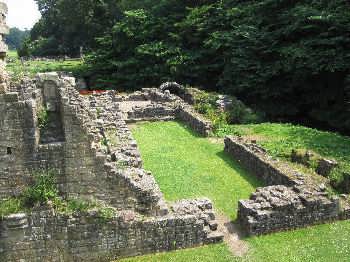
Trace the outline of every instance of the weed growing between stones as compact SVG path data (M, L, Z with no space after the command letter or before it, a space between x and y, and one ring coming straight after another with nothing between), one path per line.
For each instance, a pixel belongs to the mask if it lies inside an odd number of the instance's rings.
M116 162L116 166L120 169L123 170L127 168L128 166L128 162L124 160L119 160Z
M107 130L105 136L106 134L106 137L111 146L116 146L120 143L119 139L116 134L116 130L110 129L112 130Z
M47 108L44 107L37 112L38 125L40 129L42 129L46 128L49 122L49 113L47 109Z
M66 215L71 215L75 213L87 213L92 210L94 211L97 216L102 222L111 219L115 214L115 209L108 207L97 201L92 200L72 199L65 200L59 195L59 191L57 187L56 180L57 173L53 170L41 170L33 172L33 183L19 196L10 198L6 200L0 201L0 219L11 214L22 212L30 212L32 208L45 207L54 208L58 213Z
M108 139L104 137L105 138L102 138L100 142L102 146L108 147Z
M55 185L56 179L56 172L53 170L44 171L34 172L33 177L34 183L23 193L22 197L25 205L29 207L32 207L36 205L42 205L58 198L58 190L56 184Z
M3 201L0 201L0 219L3 219L5 216L16 213L21 212L24 210L23 203L21 199L15 198L11 198Z
M55 171L51 170L47 171L37 171L33 173L33 181L31 185L26 189L24 191L21 195L17 197L13 197L6 200L0 202L0 218L14 213L26 211L36 206L41 206L47 204L51 202L57 202L58 197L58 191L57 187L55 183Z
M193 93L194 101L194 107L198 113L202 114L211 120L216 130L230 124L239 124L258 123L262 121L263 117L258 114L248 107L242 102L236 98L231 96L226 96L229 102L225 102L223 97L216 93L210 93L199 90L197 90Z

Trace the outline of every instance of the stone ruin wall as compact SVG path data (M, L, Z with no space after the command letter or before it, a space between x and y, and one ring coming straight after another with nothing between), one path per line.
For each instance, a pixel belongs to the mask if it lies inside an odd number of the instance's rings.
M152 175L142 169L142 162L137 145L123 119L117 102L118 96L112 91L104 94L83 97L75 89L74 79L69 77L60 77L55 73L38 74L37 80L25 81L20 86L0 95L0 108L4 113L0 115L0 133L2 157L0 164L0 185L1 199L20 194L31 180L31 174L38 169L56 169L58 174L57 182L62 195L68 198L96 199L114 207L117 212L116 217L102 223L95 213L87 214L76 214L72 217L56 214L49 210L35 210L29 214L17 214L4 218L0 223L0 261L7 261L78 261L106 261L111 258L130 256L197 246L222 241L223 236L217 232L215 218L210 200L181 201L169 206L165 201ZM38 113L44 107L54 115L53 132L44 132L38 128ZM105 138L112 133L117 143L100 143Z
M118 258L193 247L222 241L220 234L213 234L207 225L213 216L210 201L200 200L201 201L180 202L174 205L175 213L162 217L143 217L127 211L118 213L115 217L107 220L102 220L94 214L78 215L71 217L56 214L51 210L34 212L28 215L18 214L7 217L0 224L0 261L16 262L21 261L110 261Z
M256 192L252 194L249 200L243 200L239 201L238 215L238 220L245 230L251 235L260 235L282 230L287 230L330 221L340 218L342 214L340 207L340 200L336 197L329 197L325 184L327 181L322 177L318 178L322 181L316 181L310 176L304 175L292 169L287 165L268 156L265 151L254 143L249 143L240 138L234 137L225 137L225 151L240 163L245 168L270 186L262 188L258 188Z
M189 126L193 130L203 136L208 137L213 133L213 127L210 121L209 121L195 111L193 107L178 96L170 93L170 90L166 89L170 85L162 85L161 88L146 88L132 94L125 96L119 96L116 102L118 103L121 110L123 112L122 117L127 122L149 121L170 120L179 120Z

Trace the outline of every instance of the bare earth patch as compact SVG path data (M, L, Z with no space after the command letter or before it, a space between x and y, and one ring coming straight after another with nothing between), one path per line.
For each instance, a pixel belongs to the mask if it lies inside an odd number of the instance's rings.
M243 234L236 224L233 223L230 219L225 216L221 214L217 214L216 219L216 220L218 224L218 231L224 234L224 240L230 250L234 256L242 257L248 253L249 249L248 243L242 240Z

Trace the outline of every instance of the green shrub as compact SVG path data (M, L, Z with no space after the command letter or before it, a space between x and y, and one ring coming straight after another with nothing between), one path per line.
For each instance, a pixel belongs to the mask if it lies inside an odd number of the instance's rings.
M24 210L23 203L22 199L18 198L11 198L6 200L0 201L0 219L11 214L17 213L22 211Z
M332 171L329 177L332 187L340 193L345 194L349 194L350 192L350 175L349 173L341 172L343 171L339 168L336 168L336 169Z
M58 198L58 191L55 176L55 172L51 170L47 171L40 171L33 174L34 181L32 186L27 189L23 194L23 200L25 205L29 207L33 207L37 204L43 205L49 201L53 201Z
M257 123L262 122L262 117L255 113L242 102L236 98L231 96L229 97L233 103L228 110L227 108L225 112L219 109L217 103L219 96L217 93L211 93L199 90L194 93L194 98L195 102L194 107L196 111L205 116L212 121L215 130L218 130L223 127L230 124L246 124Z
M69 200L67 203L68 209L73 211L74 212L87 212L89 209L93 207L92 203L86 201L75 199L73 200Z
M115 213L115 210L113 208L105 207L99 207L98 209L98 213L100 220L104 221L109 220L114 217Z
M228 112L228 121L227 119L228 124L254 124L262 122L263 118L263 117L256 113L250 108L249 108L242 102L236 98L231 96L230 97L231 101L232 99L232 104L231 108Z
M39 128L42 129L46 128L49 122L49 113L47 109L48 108L43 107L43 108L39 110L37 114L38 124Z

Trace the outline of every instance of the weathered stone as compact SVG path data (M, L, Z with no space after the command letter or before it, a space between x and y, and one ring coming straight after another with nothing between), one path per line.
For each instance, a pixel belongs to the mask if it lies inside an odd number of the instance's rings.
M320 159L318 163L318 165L316 169L316 172L320 175L325 176L323 177L328 177L333 169L337 167L338 165L338 163L336 161L327 159Z
M183 248L222 241L222 235L216 232L215 219L211 203L208 199L182 201L169 208L152 174L142 169L142 161L135 141L121 115L115 92L82 96L75 90L74 82L55 73L38 75L35 82L22 83L17 92L0 95L0 110L5 113L0 115L0 150L1 154L0 171L0 199L20 194L31 181L30 170L37 169L54 169L58 173L57 182L61 194L69 198L74 198L98 201L119 212L115 217L102 221L97 211L91 210L88 215L75 213L72 217L55 214L54 212L37 210L27 215L21 214L8 217L0 222L0 257L8 261L57 261L61 259L65 261L106 261L112 256L122 257ZM51 106L50 124L43 130L39 129L37 116L40 108ZM174 97L166 97L162 92L149 90L146 95L158 102L174 100ZM165 106L157 104L156 110ZM170 112L175 115L173 106Z
M127 122L148 121L171 120L178 119L186 123L195 131L204 136L208 136L213 133L213 128L211 122L207 120L202 116L196 112L192 106L184 102L179 96L171 94L166 88L173 86L175 89L184 90L180 85L172 83L163 84L160 89L152 88L145 88L140 91L138 91L127 96L122 96L116 99L118 102L118 107L121 111L121 117Z
M243 200L239 201L238 219L245 230L251 235L257 235L264 234L276 231L285 230L306 226L337 219L341 213L339 199L329 197L326 191L324 183L320 184L310 176L303 175L293 170L287 165L276 160L271 159L265 152L255 144L248 143L242 139L233 137L225 137L225 151L241 163L247 169L270 186L258 189L251 195L250 200Z

